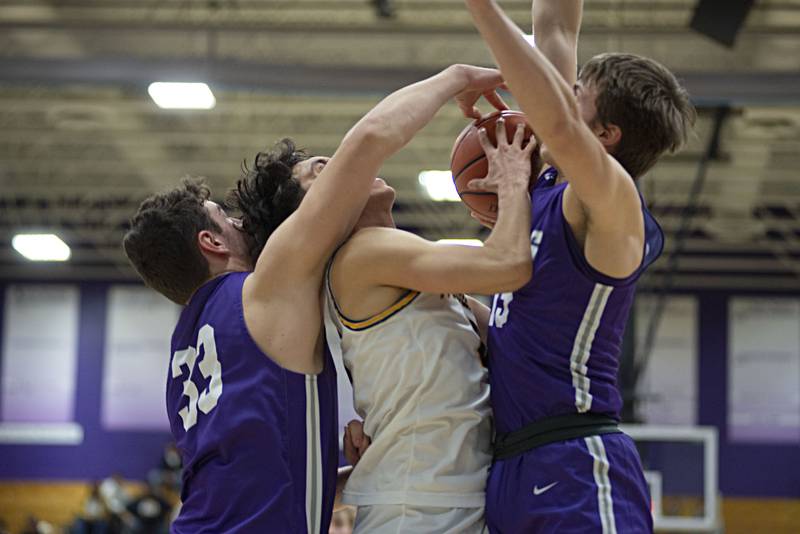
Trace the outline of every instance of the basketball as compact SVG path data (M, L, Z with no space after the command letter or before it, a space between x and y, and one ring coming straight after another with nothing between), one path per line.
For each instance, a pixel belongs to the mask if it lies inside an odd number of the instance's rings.
M533 133L528 125L525 116L521 111L505 110L496 112L488 116L470 123L458 136L452 149L450 166L456 189L463 203L472 211L492 220L496 219L498 210L498 200L495 193L483 191L474 191L468 190L467 185L471 180L486 177L488 170L488 162L479 141L478 132L480 128L485 128L489 138L493 145L497 145L495 122L501 117L505 120L507 137L509 141L513 139L518 123L526 124L525 139L528 140Z

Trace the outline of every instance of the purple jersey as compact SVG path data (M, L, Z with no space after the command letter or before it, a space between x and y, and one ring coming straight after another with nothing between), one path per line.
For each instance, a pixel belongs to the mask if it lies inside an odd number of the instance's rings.
M172 432L184 462L181 512L171 528L174 533L327 533L332 511L335 490L338 453L336 372L326 346L324 371L318 375L299 374L280 367L257 347L245 326L242 303L242 286L249 273L237 272L214 278L199 289L183 311L173 334L171 369L167 384L167 409Z
M562 197L567 183L555 185L557 172L549 168L539 179L532 193L532 220L531 249L533 260L533 276L527 284L515 292L495 295L490 320L489 340L491 397L497 431L504 434L546 417L591 412L618 418L622 399L616 385L619 355L625 326L633 299L636 281L645 268L659 256L663 247L663 233L653 217L643 206L645 226L645 250L642 265L627 279L614 279L599 273L588 264L562 212Z

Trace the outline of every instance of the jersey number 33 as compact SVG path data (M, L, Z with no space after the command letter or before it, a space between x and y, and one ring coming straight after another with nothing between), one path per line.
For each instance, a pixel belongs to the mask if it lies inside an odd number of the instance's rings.
M188 368L188 375L183 382L183 396L188 397L188 405L179 411L183 424L184 430L187 431L197 423L198 409L205 414L210 413L217 404L223 388L222 379L222 368L217 353L213 327L207 323L199 330L196 347L190 347L175 352L172 359L171 374L173 379L184 376L183 367ZM192 380L192 376L196 363L204 379L210 379L207 387L201 393ZM197 358L200 353L202 348L202 358L197 363Z

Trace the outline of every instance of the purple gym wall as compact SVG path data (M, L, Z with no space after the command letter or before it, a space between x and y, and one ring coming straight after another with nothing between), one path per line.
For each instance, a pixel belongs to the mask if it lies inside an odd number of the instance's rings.
M0 479L98 479L119 471L126 478L143 479L149 469L157 466L164 446L170 439L169 432L119 431L108 431L101 423L101 409L105 335L107 284L93 283L80 284L80 303L78 345L78 371L75 421L84 427L84 442L77 446L29 445L0 445L0 455L4 460L0 465ZM0 292L4 293L5 288L0 286Z
M108 284L84 283L80 285L81 296L78 344L78 376L75 420L84 427L84 442L78 446L52 446L0 445L0 479L95 479L117 471L127 478L143 478L148 470L156 465L163 446L170 438L169 433L109 431L101 425L101 406L107 295ZM727 437L727 353L728 333L727 304L732 292L708 291L695 294L699 297L699 385L698 424L715 426L719 429L720 457L720 490L725 496L800 497L800 444L784 445L731 443ZM4 286L0 284L0 302L3 302ZM0 306L0 326L3 311Z

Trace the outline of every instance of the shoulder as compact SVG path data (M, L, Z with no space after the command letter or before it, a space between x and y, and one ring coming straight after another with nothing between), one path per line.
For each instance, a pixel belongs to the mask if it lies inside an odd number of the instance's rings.
M342 245L341 250L363 246L364 244L383 243L388 240L406 236L414 236L409 232L395 228L383 227L369 227L361 229L356 232Z
M360 229L347 240L334 255L333 264L338 265L353 262L370 261L391 254L393 250L400 248L409 240L417 240L421 238L411 233L394 228L378 227Z
M642 203L640 194L635 181L613 157L608 154L607 159L609 163L608 168L597 170L600 175L613 175L613 179L603 180L608 187L598 194L587 198L580 195L569 179L564 191L562 201L565 216L569 219L571 224L575 221L606 231L612 231L626 233L630 232L635 233L641 221Z

